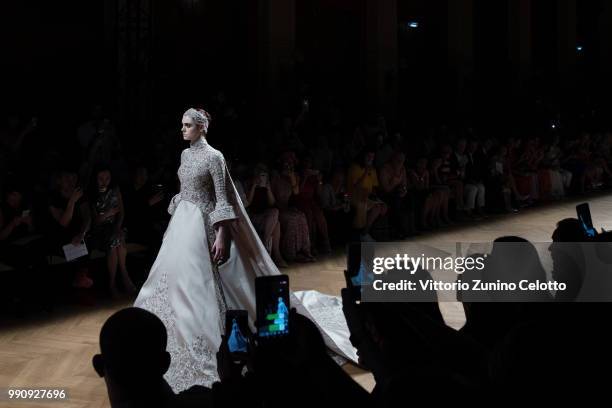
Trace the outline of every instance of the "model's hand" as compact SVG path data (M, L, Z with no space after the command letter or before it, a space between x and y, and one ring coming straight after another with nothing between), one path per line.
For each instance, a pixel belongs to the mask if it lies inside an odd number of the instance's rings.
M214 263L223 263L228 259L229 255L230 240L229 233L226 225L222 225L218 228L215 241L212 248L212 259Z

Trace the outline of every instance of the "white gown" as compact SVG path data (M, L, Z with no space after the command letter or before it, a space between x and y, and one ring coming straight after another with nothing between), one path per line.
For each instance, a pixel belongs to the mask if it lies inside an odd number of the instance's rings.
M280 274L261 242L247 215L229 174L222 154L210 146L203 137L183 151L178 173L182 190L172 199L169 210L172 217L164 236L161 248L148 276L135 302L135 306L151 311L163 321L168 333L167 351L171 354L171 364L165 378L176 393L195 385L209 386L218 379L216 367L216 352L219 347L227 308L248 310L251 328L255 314L255 277ZM343 318L339 299L310 291L292 296L291 305L311 318L320 328L329 347L345 358L356 361L355 351L348 340L349 333ZM210 251L215 239L214 224L228 220L234 220L229 224L232 238L229 259L219 267L212 263Z

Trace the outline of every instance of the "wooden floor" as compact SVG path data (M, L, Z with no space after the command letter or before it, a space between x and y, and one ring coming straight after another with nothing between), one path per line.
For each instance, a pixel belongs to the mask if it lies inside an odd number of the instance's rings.
M1 325L0 334L0 389L4 394L7 388L52 388L64 388L70 397L67 401L55 403L9 402L4 395L0 397L0 407L107 407L108 403L104 381L95 374L91 364L91 358L98 350L98 335L103 322L116 310L131 305L131 299L102 303L89 307L75 307L31 320ZM503 235L518 235L535 242L549 242L556 222L564 218L575 216L575 205L585 199L578 201L568 201L527 210L519 214L491 218L478 224L458 226L420 237L421 242L452 242L489 241ZM292 290L315 289L325 293L338 294L343 285L344 253L338 252L313 264L292 266L283 271L290 275ZM590 200L594 223L598 227L612 227L612 195L594 197ZM464 321L463 310L459 304L443 303L442 311L448 324L456 328L461 327ZM370 374L352 366L344 367L366 389L373 388L373 380Z

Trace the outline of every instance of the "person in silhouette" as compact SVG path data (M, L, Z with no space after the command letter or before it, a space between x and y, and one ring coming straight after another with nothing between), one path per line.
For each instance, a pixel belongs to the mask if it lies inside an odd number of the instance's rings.
M100 333L100 353L93 356L93 366L98 375L105 379L111 408L154 407L167 407L210 406L212 395L209 389L199 386L195 386L178 395L173 392L163 376L170 364L171 356L166 350L167 342L167 332L161 320L153 314L143 309L131 307L115 312L104 324Z

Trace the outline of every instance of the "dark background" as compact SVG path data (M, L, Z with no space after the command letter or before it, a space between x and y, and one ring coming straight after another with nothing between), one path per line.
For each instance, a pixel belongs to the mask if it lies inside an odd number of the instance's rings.
M205 105L221 89L259 124L276 123L280 115L292 114L301 98L308 95L321 105L329 98L345 110L360 115L369 112L382 112L388 119L423 127L447 123L480 124L501 128L518 126L540 111L552 116L558 112L585 112L593 106L604 112L609 106L612 28L612 4L603 0L580 2L573 0L396 0L388 1L360 0L190 0L170 1L153 0L54 2L11 2L2 5L2 37L3 95L1 112L40 116L57 123L58 134L72 132L96 103L102 103L120 129L147 132L161 114L177 115L189 104ZM418 28L410 28L408 22L418 22Z

